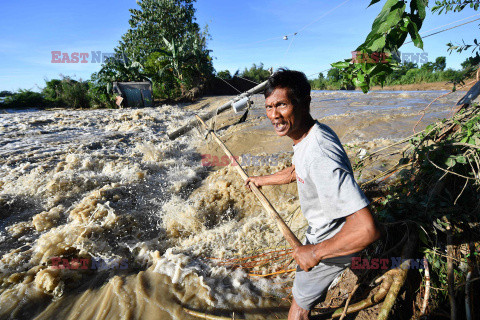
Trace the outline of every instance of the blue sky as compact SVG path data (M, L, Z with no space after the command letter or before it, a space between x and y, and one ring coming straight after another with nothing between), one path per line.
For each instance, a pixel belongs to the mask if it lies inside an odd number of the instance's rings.
M262 62L267 67L277 68L282 66L303 71L308 75L327 69L332 62L351 57L351 52L363 41L370 30L372 21L381 9L383 1L367 9L369 1L358 0L338 1L301 0L297 1L277 0L246 0L242 1L218 0L197 0L197 21L202 27L208 24L212 38L208 44L214 58L214 66L217 71L228 69L232 72ZM91 73L99 70L101 63L91 63L91 56L86 63L51 63L52 51L88 53L95 51L110 53L128 28L129 8L137 8L136 2L131 0L69 2L23 0L19 1L1 1L0 8L2 18L0 22L0 90L16 90L24 88L37 90L45 85L44 79L58 78L60 74L71 76L77 79L89 79ZM478 35L479 21L424 39L424 49L430 61L442 55L447 57L447 67L458 69L469 53L448 55L446 44L450 41L459 42L463 39L468 43ZM478 16L444 27L445 28L480 17L480 13L468 8L462 12L438 15L429 13L421 31L424 32L474 15ZM402 47L402 52L415 53L423 51L409 44ZM297 31L297 36L290 36L288 41L281 39L285 35L290 35Z

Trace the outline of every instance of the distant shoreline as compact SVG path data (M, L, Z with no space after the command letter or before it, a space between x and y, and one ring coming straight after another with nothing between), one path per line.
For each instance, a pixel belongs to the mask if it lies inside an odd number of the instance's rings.
M442 82L424 83L408 84L400 85L384 86L383 88L380 86L375 86L371 88L371 91L385 90L394 91L423 91L440 90L444 90L451 91L453 87L453 84L444 81L440 81ZM457 91L467 91L471 88L469 86L459 89L460 85L457 85ZM470 79L464 82L466 83L470 82L474 79Z

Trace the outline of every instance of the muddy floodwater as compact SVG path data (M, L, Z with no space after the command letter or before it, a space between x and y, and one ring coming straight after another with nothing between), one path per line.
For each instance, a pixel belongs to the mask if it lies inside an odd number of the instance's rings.
M249 276L243 268L231 269L216 262L221 259L236 258L285 245L274 223L244 186L235 170L219 162L206 164L205 159L221 159L222 153L215 143L204 138L197 129L173 141L165 134L188 122L194 114L212 110L227 101L228 97L204 98L194 105L161 106L156 108L112 110L79 110L29 111L0 114L0 319L190 319L184 308L229 315L234 311L239 318L285 317L293 272L277 278ZM315 91L313 95L311 111L315 118L332 127L349 150L372 150L411 135L427 104L444 92L373 92L366 95L360 92L333 91ZM240 157L250 175L273 173L291 164L291 140L276 137L265 114L263 97L257 94L246 122L236 124L241 115L230 111L215 118L215 129L235 155ZM263 188L266 195L284 217L299 208L295 183L285 186ZM449 116L464 92L457 92L432 103L417 130L438 119ZM288 223L301 235L306 223L300 214Z

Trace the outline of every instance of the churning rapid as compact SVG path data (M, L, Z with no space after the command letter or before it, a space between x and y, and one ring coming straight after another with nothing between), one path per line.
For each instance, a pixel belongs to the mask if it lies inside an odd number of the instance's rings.
M280 279L249 277L242 268L230 269L218 264L214 258L232 258L285 245L272 219L265 213L232 167L205 166L205 154L212 159L223 154L195 130L173 142L165 135L190 120L193 114L220 105L225 98L209 98L210 105L198 110L202 103L190 107L170 106L130 110L33 111L0 114L0 319L182 319L190 317L183 309L236 311L249 319L258 315L275 317L274 311L285 311L288 304L282 298L288 297L291 274ZM314 117L332 127L343 142L352 147L346 150L372 149L409 135L425 106L442 92L374 92L367 94L340 91L336 92L313 92L312 111ZM262 95L255 95L255 103L246 122L234 126L240 115L225 114L216 118L216 128L234 154L239 155L251 175L274 173L291 163L291 140L276 137L264 112ZM265 194L283 216L296 211L299 206L295 184L264 188ZM433 103L417 130L439 118L446 117L463 93L455 93ZM294 231L302 232L304 224L300 214L290 222ZM265 161L246 161L250 155L261 155Z

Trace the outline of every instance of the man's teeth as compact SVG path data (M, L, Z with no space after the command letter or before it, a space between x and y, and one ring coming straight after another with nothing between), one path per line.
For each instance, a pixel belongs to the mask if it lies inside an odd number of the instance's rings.
M277 130L279 130L280 131L284 129L286 125L287 124L280 124L279 123L275 124L276 131Z

